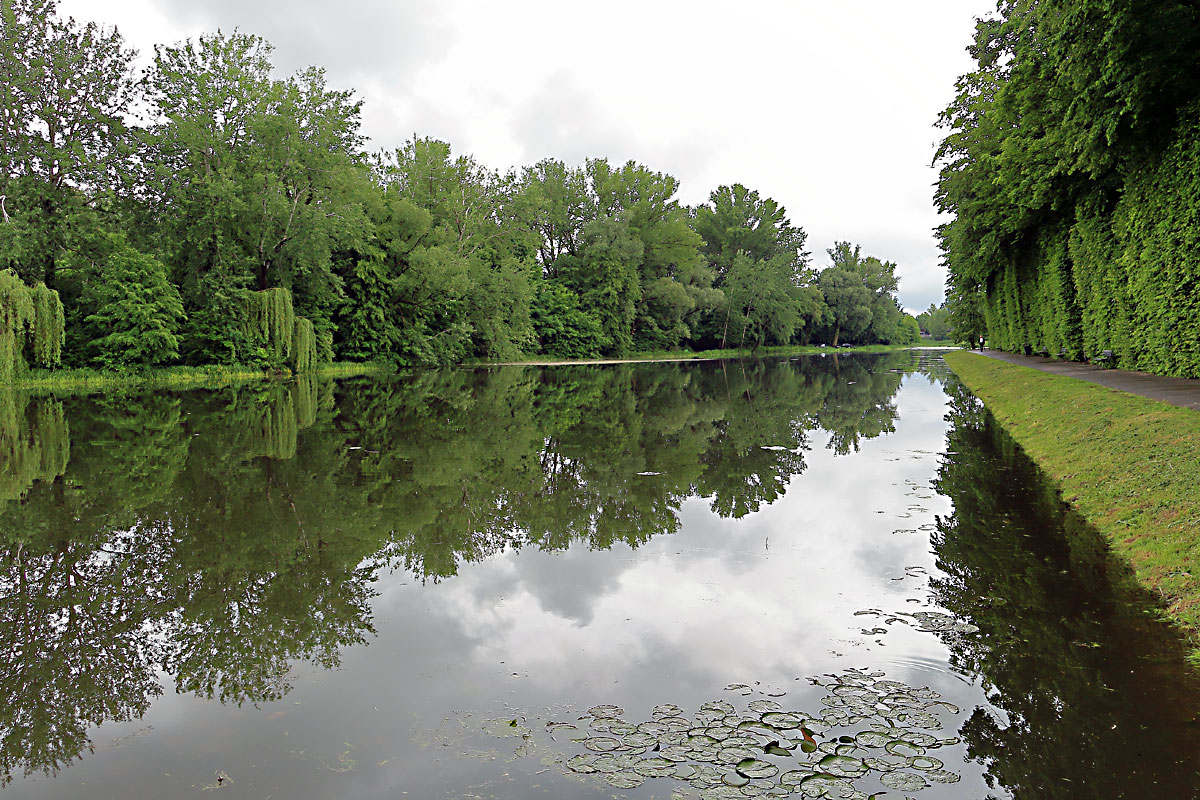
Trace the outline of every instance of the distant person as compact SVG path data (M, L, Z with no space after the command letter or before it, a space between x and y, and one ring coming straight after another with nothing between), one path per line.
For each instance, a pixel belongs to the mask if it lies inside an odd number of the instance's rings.
M984 337L980 334L978 341L979 346L979 350L982 351L984 350Z

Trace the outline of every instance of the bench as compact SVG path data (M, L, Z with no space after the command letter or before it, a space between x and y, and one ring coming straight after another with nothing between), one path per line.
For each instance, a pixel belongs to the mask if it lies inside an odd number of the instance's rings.
M1091 358L1091 362L1103 368L1108 368L1116 365L1116 357L1114 351L1110 350L1104 350Z

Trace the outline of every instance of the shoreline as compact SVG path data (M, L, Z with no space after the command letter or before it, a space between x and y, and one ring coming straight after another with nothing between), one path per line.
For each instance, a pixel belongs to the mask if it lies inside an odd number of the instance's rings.
M1078 379L1000 360L977 357L963 352L946 354L946 364L985 405L1018 444L1054 482L1063 500L1101 533L1111 550L1130 566L1137 581L1162 601L1162 615L1189 637L1191 648L1189 662L1200 667L1200 509L1200 464L1195 457L1195 442L1200 441L1200 413Z

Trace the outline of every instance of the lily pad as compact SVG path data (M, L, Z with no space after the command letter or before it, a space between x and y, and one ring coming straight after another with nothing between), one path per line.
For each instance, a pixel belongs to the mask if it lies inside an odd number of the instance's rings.
M913 773L896 771L885 773L880 777L880 781L884 786L901 791L918 791L927 788L928 784L924 778Z
M740 787L746 786L750 782L750 778L735 771L725 773L722 778L724 783L729 786Z
M634 769L637 773L646 777L669 777L674 774L678 766L675 762L661 757L654 757L640 760L634 765Z
M607 752L615 750L622 745L620 741L614 738L608 737L592 737L582 742L586 748L595 752Z
M598 771L593 764L595 757L587 754L581 754L568 759L564 764L572 771L581 774L590 774Z
M735 768L737 772L749 778L762 779L773 777L779 773L779 769L775 764L765 761L753 758L749 758L738 762Z
M622 708L612 705L599 705L589 709L588 714L597 719L604 718L616 718L622 716L625 712Z
M778 702L771 700L757 700L748 704L748 709L756 713L763 713L780 711L782 707Z
M868 768L861 759L845 755L831 755L824 758L818 763L818 767L821 771L834 776L851 778L860 776L868 772Z
M623 771L606 775L606 781L611 785L617 788L628 789L636 788L642 785L645 781L644 777L635 772L629 771Z
M957 783L961 780L961 776L955 773L942 769L936 769L924 772L924 777L931 782L947 784Z

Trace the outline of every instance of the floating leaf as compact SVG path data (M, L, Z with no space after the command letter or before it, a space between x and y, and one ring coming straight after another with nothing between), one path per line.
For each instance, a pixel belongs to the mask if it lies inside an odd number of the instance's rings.
M925 749L902 740L895 740L885 745L885 750L893 755L904 757L910 757L924 754Z
M597 719L604 718L615 718L619 717L625 713L622 708L612 705L599 705L589 709L588 714Z
M829 755L819 761L817 767L826 773L840 777L857 777L866 773L868 769L864 762L859 759L844 755Z
M912 773L896 771L882 774L879 781L888 788L904 791L917 791L927 788L928 784L923 777Z
M652 757L637 762L634 766L634 770L639 774L648 777L668 777L674 774L678 765L674 762L664 758L656 757Z
M927 770L923 776L932 782L947 784L957 783L961 780L961 776L955 773L943 769Z
M782 707L778 702L771 700L757 700L748 704L748 709L756 713L763 713L780 711Z
M566 765L571 771L582 774L588 774L597 772L593 762L596 757L584 754L573 756L566 761Z
M722 777L723 782L727 785L735 787L740 787L745 786L750 783L750 778L735 772L727 772Z
M763 779L775 776L779 771L777 766L769 762L753 758L747 758L737 763L735 768L738 773L748 778L754 778Z
M625 771L613 773L606 776L606 781L611 785L617 788L628 789L632 789L640 786L645 782L645 778L635 772Z
M584 746L595 752L606 752L614 750L620 746L620 742L616 739L608 737L593 737L588 739L584 742Z

